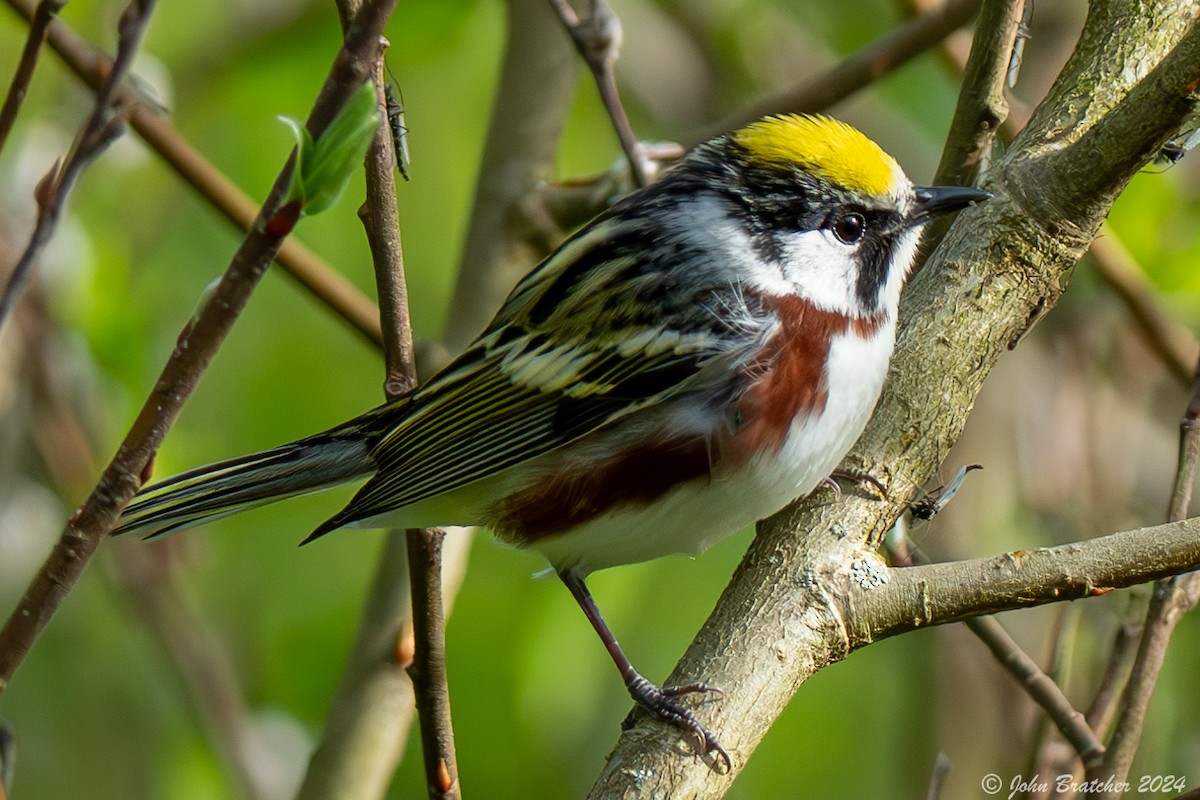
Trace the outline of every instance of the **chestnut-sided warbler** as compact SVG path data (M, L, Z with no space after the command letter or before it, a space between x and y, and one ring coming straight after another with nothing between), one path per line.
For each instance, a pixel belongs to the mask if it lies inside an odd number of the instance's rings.
M517 285L487 328L460 356L414 392L325 432L271 450L206 466L146 487L126 509L115 532L158 535L279 499L366 478L349 505L316 528L305 542L338 528L486 525L504 542L538 551L548 559L604 641L636 703L694 739L703 755L726 753L677 696L706 686L661 689L640 676L622 652L584 584L592 571L679 552L694 553L778 510L828 477L862 431L881 391L893 347L900 294L926 220L988 197L984 191L959 187L914 188L893 158L854 128L824 116L778 116L704 142L652 185L619 201L568 240Z

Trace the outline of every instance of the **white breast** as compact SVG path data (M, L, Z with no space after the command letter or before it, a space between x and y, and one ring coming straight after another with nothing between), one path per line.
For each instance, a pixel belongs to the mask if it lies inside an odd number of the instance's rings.
M828 398L822 413L795 421L780 451L761 454L736 473L715 475L711 481L694 481L677 487L650 505L624 507L586 523L567 534L549 537L532 545L557 569L573 569L584 574L611 566L647 560L674 553L698 553L722 539L782 509L787 503L810 492L834 469L864 429L881 391L894 341L894 324L888 323L867 340L850 331L833 339L826 368Z

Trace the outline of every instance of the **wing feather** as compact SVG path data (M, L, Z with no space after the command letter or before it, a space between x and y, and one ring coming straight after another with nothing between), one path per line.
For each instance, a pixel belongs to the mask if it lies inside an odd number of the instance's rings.
M710 256L698 260L674 245L686 238L671 231L648 229L645 219L607 219L583 230L528 276L514 290L487 331L468 350L413 396L371 453L379 469L344 510L320 527L315 535L450 491L537 457L682 392L713 390L752 361L771 324L747 325L753 316L737 286ZM636 256L635 244L658 240L664 262ZM679 293L679 270L685 268L688 294ZM589 265L584 280L579 264Z

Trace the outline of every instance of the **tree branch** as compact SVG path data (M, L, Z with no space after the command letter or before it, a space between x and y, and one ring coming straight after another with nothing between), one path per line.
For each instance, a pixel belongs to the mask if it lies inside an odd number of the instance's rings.
M648 179L643 148L634 134L624 107L620 101L615 72L615 65L619 52L622 35L621 21L605 0L591 0L588 18L581 20L567 0L552 0L552 4L594 77L602 102L608 114L627 160L635 187L647 186Z
M260 207L190 144L158 110L155 105L127 82L116 94L120 104L126 111L129 123L150 147L207 202L240 231L250 231ZM345 320L373 345L382 345L379 314L374 304L348 280L325 264L319 257L293 237L289 237L276 253L276 262L300 285ZM110 68L110 60L56 18L48 26L48 43L70 69L89 87L99 88ZM7 4L32 23L36 10L29 0L6 0Z
M1125 183L1192 112L1191 86L1200 78L1200 37L1189 15L1148 14L1096 0L1079 45L1090 52L1070 59L1045 105L984 182L996 198L961 213L939 249L912 282L901 310L901 329L888 383L871 422L844 464L871 474L887 488L887 500L819 491L764 523L713 613L666 683L687 684L702 680L725 690L722 699L703 708L701 717L734 758L730 775L718 775L694 758L680 756L675 733L644 719L622 736L592 791L592 797L636 796L650 786L665 794L709 798L723 794L796 689L816 670L889 631L883 618L859 622L863 602L875 607L874 593L908 592L912 608L958 609L958 617L1025 605L1030 597L1046 602L1191 568L1200 545L1191 523L1154 530L1152 542L1132 534L1091 547L1013 555L1008 559L884 572L872 550L919 488L932 475L961 431L973 401L992 366L1057 299L1068 276ZM844 587L852 565L864 586L890 576L893 583L858 595L846 616L839 615L834 587ZM1180 557L1149 570L1143 560L1170 546ZM947 579L937 596L911 581L937 574ZM955 596L949 576L956 573L972 585ZM1105 108L1094 107L1097 95L1106 99ZM1119 557L1124 577L1110 559ZM892 616L897 632L906 624ZM915 619L934 618L930 610Z
M553 169L555 148L573 88L572 53L544 0L509 0L509 40L483 162L457 291L449 317L451 349L458 349L475 334L510 287L518 271L525 271L540 246L529 243L528 227L520 222L527 197ZM335 697L321 744L310 765L299 800L381 797L402 747L413 714L413 685L401 671L414 658L414 630L408 604L410 582L405 534L389 534L366 602L350 661ZM441 594L448 612L465 571L471 536L463 529L450 536L442 552ZM393 289L380 286L381 310L385 315ZM371 171L383 169L382 157ZM377 195L368 181L368 195Z
M1159 581L1148 607L1142 636L1122 698L1120 711L1109 748L1102 762L1090 764L1086 777L1110 784L1121 784L1127 778L1142 735L1146 713L1165 659L1169 641L1182 617L1200 601L1200 572ZM1194 371L1192 397L1180 424L1180 441L1175 483L1167 516L1170 521L1182 519L1188 512L1200 449L1200 361ZM1121 792L1106 792L1103 797L1119 799Z
M65 6L67 0L41 0L32 16L25 46L3 105L0 109L0 153L2 151L16 119L32 78L41 47L45 40L48 28L55 15Z
M970 54L963 75L963 87L935 178L935 184L969 185L973 183L990 151L998 130L1008 114L1005 86L1010 62L1026 0L985 0L978 20Z
M404 670L411 658L402 643L411 625L406 531L387 531L373 581L369 587L347 663L332 700L319 743L311 758L297 800L318 800L330 798L369 800L383 795L404 749L414 710L412 684ZM379 302L385 365L384 393L388 400L397 398L416 386L415 363L400 235L391 137L387 115L382 113L380 130L365 155L366 197L359 211L372 255ZM378 48L372 69L379 107L386 113L384 47ZM344 25L361 9L361 2L338 2Z
M966 626L986 644L998 662L1012 675L1031 698L1041 706L1055 726L1085 762L1097 760L1103 756L1104 747L1084 715L1075 708L1054 679L1039 667L1037 663L1025 652L993 616L980 616L965 619Z
M87 500L70 518L58 543L0 632L0 692L4 689L51 616L74 585L122 509L147 474L154 453L271 262L295 218L279 209L288 182L292 162L290 158L268 197L254 225L223 276L179 338L179 342L132 427ZM306 124L315 140L368 75L370 60L395 0L369 0L349 31Z
M782 113L810 113L826 109L834 104L898 68L939 43L952 32L970 23L978 12L983 0L947 0L943 4L904 23L827 71L813 77L794 89L751 105L710 129L699 132L691 143L696 143L723 132L741 127L766 115Z
M1112 591L1200 568L1200 517L1111 535L1055 547L1013 551L995 556L963 561L890 569L883 585L862 592L840 580L846 591L833 590L845 631L845 642L851 650L905 632L986 614L1102 595Z
M35 226L27 246L8 276L8 280L0 294L0 332L9 317L40 254L53 235L71 192L82 173L109 145L123 134L125 110L115 103L119 88L127 75L154 8L155 0L131 0L119 19L117 54L104 81L99 86L93 111L80 129L69 153L60 161L54 164L34 191L38 210ZM51 20L47 19L43 23L48 26Z

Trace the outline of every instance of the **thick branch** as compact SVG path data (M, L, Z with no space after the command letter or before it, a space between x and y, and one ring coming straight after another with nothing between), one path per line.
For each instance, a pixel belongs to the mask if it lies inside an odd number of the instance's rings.
M889 570L888 583L864 592L850 587L838 605L844 604L843 618L847 644L854 649L897 634L980 615L1102 595L1112 591L1200 568L1200 518L1123 532L1071 544L1028 551L1019 550L986 558Z
M887 488L887 499L846 496L837 499L824 489L760 525L759 534L711 616L667 683L686 684L702 680L723 688L724 697L697 712L734 758L730 775L717 775L696 759L679 755L675 733L644 719L623 735L591 795L595 797L641 796L648 787L672 796L711 797L722 795L797 688L816 670L845 656L859 640L867 639L855 621L840 618L831 587L845 584L848 567L867 585L880 579L881 566L870 552L920 486L932 475L963 428L969 410L993 364L1061 294L1064 281L1099 226L1109 204L1144 161L1190 115L1190 86L1200 78L1200 37L1189 14L1168 18L1108 4L1111 14L1092 14L1081 41L1093 57L1072 59L1052 91L1059 114L1087 107L1098 92L1117 100L1088 119L1087 135L1046 143L1054 131L1084 124L1043 108L984 184L996 198L961 214L941 246L912 283L901 311L901 330L889 380L871 423L845 463L848 467L869 472ZM1103 567L1073 583L1008 584L1008 595L968 611L971 600L958 603L964 614L1022 605L1027 591L1044 591L1047 601L1123 581ZM1167 573L1141 568L1140 581ZM1117 50L1122 58L1094 57ZM1044 563L1036 553L1028 570ZM1053 187L1031 200L1035 188ZM989 591L986 584L975 584L972 592Z

